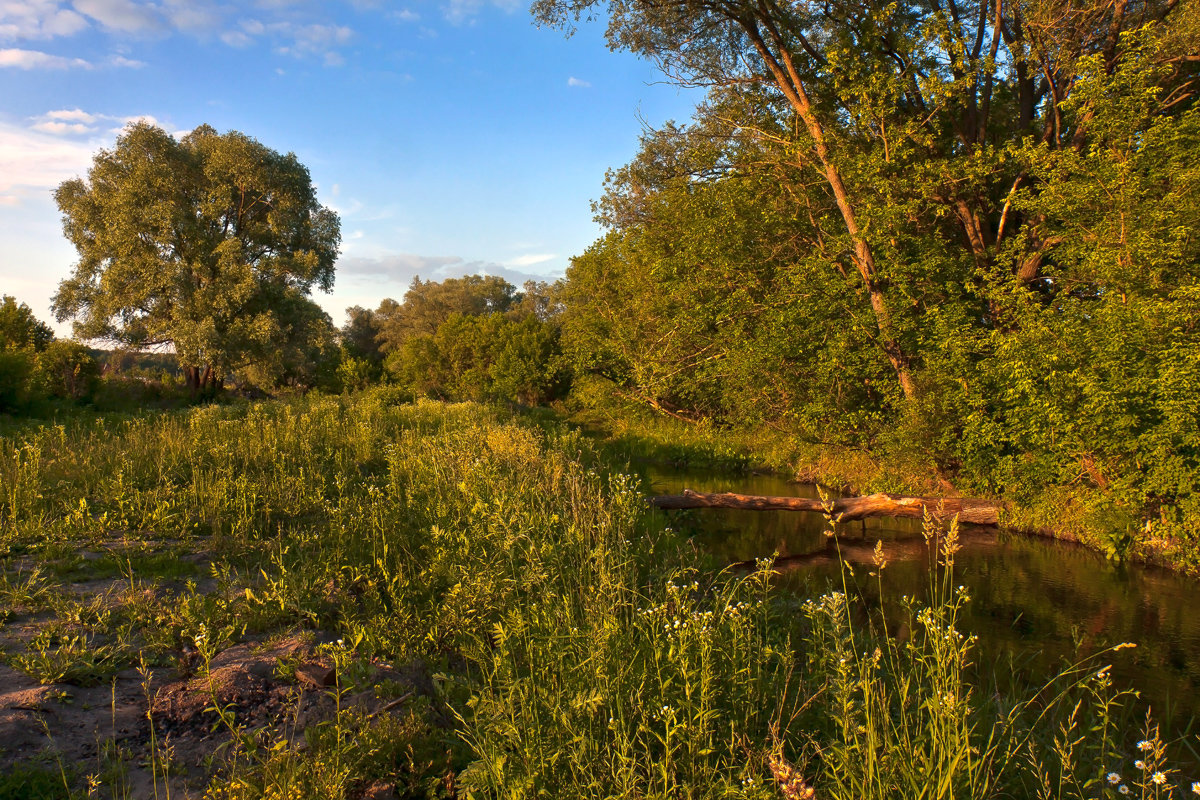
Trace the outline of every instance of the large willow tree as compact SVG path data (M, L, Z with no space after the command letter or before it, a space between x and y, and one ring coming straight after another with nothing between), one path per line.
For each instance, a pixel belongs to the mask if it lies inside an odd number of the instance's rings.
M137 124L126 129L112 149L98 152L86 179L64 181L55 192L66 235L80 254L72 275L61 283L53 304L59 321L74 317L77 336L135 347L172 346L193 388L216 385L222 376L241 367L271 367L281 352L320 340L330 320L308 297L313 287L331 291L340 238L338 215L318 203L309 172L292 153L281 154L240 133L219 134L209 126L200 126L179 141L155 125Z

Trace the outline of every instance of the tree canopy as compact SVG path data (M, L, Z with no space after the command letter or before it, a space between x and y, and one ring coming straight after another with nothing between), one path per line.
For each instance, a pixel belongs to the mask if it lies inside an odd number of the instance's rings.
M533 7L542 22L569 27L580 17L607 13L609 44L653 58L671 79L710 89L691 122L648 132L634 160L610 172L596 210L607 234L572 262L564 294L563 346L578 371L608 382L616 393L679 417L765 423L806 439L849 444L919 458L965 490L1004 493L1027 502L1057 486L1200 536L1199 329L1200 198L1200 4L1195 0L1050 0L775 3L744 0L540 0Z
M373 378L378 358L387 358L384 365L389 378L415 393L453 400L504 400L538 404L561 397L569 387L569 373L561 353L559 317L563 309L557 286L530 281L520 290L498 276L473 275L436 282L415 278L401 302L385 298L375 312L356 307L347 310L349 321L342 331L343 364L339 371L344 386L361 386Z
M54 333L50 327L36 318L27 304L18 303L13 296L4 295L0 303L0 349L31 348L37 351L43 350L54 338Z
M699 111L708 132L733 140L754 139L778 164L796 167L783 187L817 226L816 242L827 264L850 272L875 325L874 347L886 358L906 399L918 395L916 374L927 357L920 332L921 294L931 275L931 239L945 256L936 267L937 281L989 289L1014 277L1024 285L1039 283L1047 256L1043 217L1015 205L1019 194L1038 191L1037 182L1010 146L1025 140L1051 150L1079 150L1095 136L1094 114L1085 104L1068 114L1067 103L1089 73L1106 80L1129 58L1155 70L1158 113L1185 107L1194 96L1200 8L1194 0L1113 1L1063 0L924 0L896 3L885 0L782 3L756 0L536 0L532 9L541 22L569 28L576 19L607 11L609 45L654 59L671 79L713 88L713 100ZM996 310L983 307L974 317L985 322ZM980 303L995 301L983 291Z
M178 140L156 126L140 123L126 128L112 149L98 152L86 179L64 181L55 193L67 236L80 254L72 275L61 283L53 303L58 320L75 319L76 335L136 348L172 346L194 387L214 383L232 370L275 363L281 370L280 353L311 337L301 330L329 321L308 298L313 288L331 291L340 240L338 215L318 203L309 172L292 153L281 154L236 131L221 134L204 125Z
M430 336L453 315L478 316L509 311L518 297L517 289L499 276L469 275L459 278L450 278L440 282L421 280L419 276L414 278L401 304L390 299L383 301L375 315L379 329L378 338L384 352L398 350L407 340L420 336Z

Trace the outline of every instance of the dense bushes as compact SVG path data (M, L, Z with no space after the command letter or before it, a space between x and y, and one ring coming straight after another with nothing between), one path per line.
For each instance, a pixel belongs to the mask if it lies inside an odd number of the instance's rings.
M0 413L22 413L48 398L84 402L94 395L99 377L99 367L91 351L79 342L55 339L51 329L36 319L26 304L18 304L11 296L4 296L0 306Z

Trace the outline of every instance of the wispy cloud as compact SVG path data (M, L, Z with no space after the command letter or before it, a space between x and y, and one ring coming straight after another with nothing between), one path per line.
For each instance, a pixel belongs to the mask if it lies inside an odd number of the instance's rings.
M461 266L467 263L461 256L424 256L406 253L397 253L376 258L358 257L341 258L338 263L338 269L341 274L409 281L417 275L429 276L437 274L449 267Z
M111 146L115 136L129 123L142 121L160 125L155 117L147 115L113 115L89 112L79 108L53 110L18 124L0 122L0 205L11 206L21 205L30 196L46 197L46 192L58 186L62 181L86 174L98 149Z
M48 133L55 135L66 135L71 134L82 135L94 132L94 129L89 125L81 123L74 123L48 120L34 124L32 130Z
M398 300L415 277L437 281L474 274L498 275L519 288L528 280L545 280L545 276L530 273L511 268L519 265L512 262L505 264L481 260L469 260L460 256L426 256L404 253L394 253L374 258L360 257L346 257L339 260L337 267L339 275L359 284L386 282L383 286L372 286L378 293L379 300L388 295Z
M505 265L513 267L527 267L553 260L557 254L525 254L509 260L505 262Z
M81 123L86 124L92 124L103 118L102 115L94 114L75 107L75 109L61 109L48 112L42 116L42 119L48 120Z
M83 59L66 57L38 51L16 48L0 49L0 68L6 68L26 70L49 70L80 69L89 70L102 66L121 68L140 68L146 66L145 62L127 58L116 54L98 65Z
M442 5L443 15L448 21L454 24L472 23L485 7L492 6L498 8L506 13L513 13L524 6L523 0L444 0Z
M92 28L122 38L162 37L178 34L205 39L215 37L231 47L242 48L260 44L288 56L319 59L328 65L339 65L344 58L339 50L355 36L352 28L334 21L330 4L267 0L260 0L252 4L236 4L213 0L0 0L0 44L68 37ZM45 54L35 58L36 50L11 51L8 66L16 65L26 69L80 67L90 64L85 59ZM141 62L119 56L107 62L114 66L141 66ZM407 10L387 14L402 19L415 19L417 13ZM248 6L257 18L240 18ZM359 2L360 9L371 7L370 2Z
M85 173L100 142L63 136L33 127L23 127L0 123L0 198L6 198L6 204L16 204L28 190L46 190L55 187L63 181ZM85 123L59 120L62 125L73 126Z
M567 79L567 85L570 87L585 88L589 88L593 85L589 82L572 76Z
M0 49L0 68L12 68L25 70L46 69L90 69L94 66L84 59L59 56L39 51L16 48Z
M73 4L76 10L97 23L107 31L131 34L144 34L164 32L168 29L168 21L157 8L149 4L141 4L128 0L74 0Z
M337 48L348 43L354 37L354 31L346 26L327 24L315 24L299 25L289 22L280 22L266 26L266 31L285 43L276 47L277 52L298 57L319 56L330 66L340 65L342 60Z
M141 122L161 126L160 120L151 115L113 115L87 112L79 108L54 110L31 119L30 130L58 136L94 136L118 134L129 124Z

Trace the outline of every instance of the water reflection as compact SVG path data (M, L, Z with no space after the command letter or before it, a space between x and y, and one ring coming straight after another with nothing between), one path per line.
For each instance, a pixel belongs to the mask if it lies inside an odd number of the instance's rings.
M1137 687L1160 721L1177 736L1189 729L1196 711L1200 666L1200 584L1161 568L1113 565L1094 552L1067 543L976 529L964 532L962 550L958 553L953 582L969 586L973 599L963 620L964 630L978 635L980 664L1004 663L1005 678L1014 664L1018 679L1036 685L1066 662L1126 641L1139 646L1108 655L1118 686ZM821 515L801 512L765 512L707 509L673 514L694 533L696 543L725 563L745 562L777 552L781 586L804 595L842 586L841 559L851 566L850 589L877 607L881 587L885 607L894 607L901 595L928 595L930 555L916 520L875 519L838 526L836 539L826 536L827 525ZM724 476L711 474L652 472L648 477L656 494L676 493L683 489L816 497L814 487L791 484L775 476ZM872 549L880 539L889 563L880 580L870 576Z

